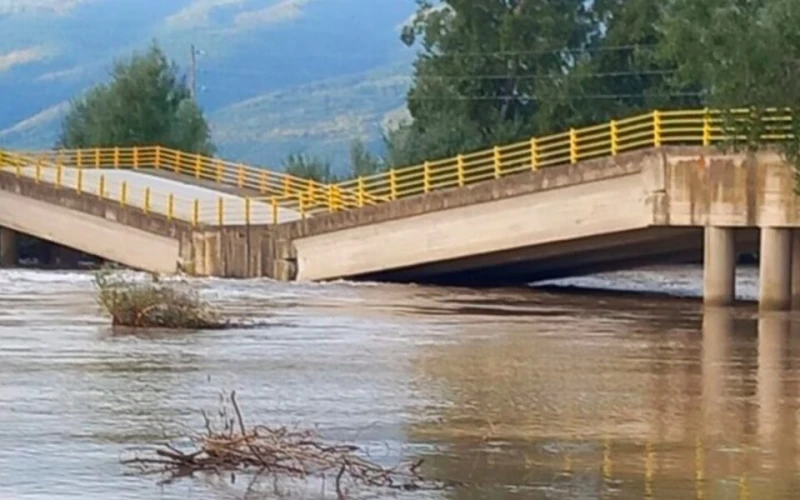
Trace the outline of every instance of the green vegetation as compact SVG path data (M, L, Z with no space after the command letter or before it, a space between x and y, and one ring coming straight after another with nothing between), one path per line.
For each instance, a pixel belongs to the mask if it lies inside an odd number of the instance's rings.
M129 61L120 61L115 64L110 83L98 85L73 103L64 120L58 146L69 148L149 145L158 144L185 151L210 154L214 151L208 126L202 112L191 97L189 89L178 73L175 65L169 62L159 47L154 44L145 54L133 54Z
M174 280L164 283L155 274L146 280L138 280L120 273L106 266L95 273L95 285L98 291L98 302L111 316L113 326L140 328L193 329L215 329L224 328L230 325L212 307L201 298L196 290L187 282Z
M300 153L293 153L288 156L284 162L283 166L285 172L296 177L311 179L323 183L335 182L336 178L332 172L330 161L320 158Z
M303 178L307 178L326 183L333 183L363 176L373 175L384 170L386 165L385 161L369 151L361 140L355 139L350 145L349 170L342 176L334 174L331 167L331 162L323 158L297 153L289 155L284 162L284 170L291 175Z
M800 88L796 84L800 66L800 39L796 27L800 21L800 4L792 0L757 0L736 3L729 0L597 0L588 4L582 0L487 0L481 3L464 0L420 1L416 18L403 30L402 42L421 50L414 65L413 83L407 97L411 120L387 134L387 161L393 165L413 164L431 158L450 156L500 143L600 122L648 110L708 106L726 109L752 107L756 115L765 108L776 106L794 108L800 97ZM736 123L749 133L748 148L760 146L755 123ZM798 151L796 144L786 144L786 153Z

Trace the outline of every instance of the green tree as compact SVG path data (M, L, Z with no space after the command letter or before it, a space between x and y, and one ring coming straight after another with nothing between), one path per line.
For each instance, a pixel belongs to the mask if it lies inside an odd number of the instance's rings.
M63 122L58 146L69 148L127 146L161 145L185 151L210 155L215 151L210 139L210 130L201 110L191 98L189 90L174 64L169 61L157 45L153 44L144 54L134 53L129 60L116 62L113 68L110 82L98 85L73 102Z
M583 0L488 0L480 2L469 0L445 0L438 2L419 0L418 12L412 23L403 30L402 39L408 46L419 46L421 51L414 65L414 81L408 95L408 108L413 120L389 136L389 141L398 140L402 143L389 146L392 164L416 163L426 158L451 155L497 142L509 141L556 127L565 120L563 99L550 99L565 83L565 76L573 62L565 48L585 45L590 29L590 14Z
M324 183L330 183L339 181L332 171L330 161L321 158L309 156L301 153L295 153L289 155L284 161L284 171L288 174L299 178L310 179Z
M369 151L361 140L357 139L351 143L349 152L350 154L350 176L354 178L373 175L382 171L385 169L384 163L380 158Z
M418 14L402 34L403 43L420 49L414 68L414 81L408 95L408 104L411 120L388 134L385 140L391 165L410 164L524 138L591 124L652 109L697 106L703 101L700 87L695 83L679 82L673 79L680 57L666 58L662 53L663 34L658 27L665 12L659 0L540 0L489 0L482 2L463 0L419 1Z
M759 118L768 107L785 108L794 115L789 132L794 132L794 140L782 143L785 153L800 168L800 148L797 140L800 136L800 117L797 112L800 99L800 44L800 3L795 0L670 0L665 7L665 13L660 28L665 35L661 52L663 57L681 61L675 79L678 84L701 86L710 106L728 111L738 108L751 108L753 120L734 121L729 113L726 122L729 132L747 138L732 146L754 150L762 145L763 122Z
M571 113L576 116L573 120L574 125L604 122L616 117L622 117L655 109L696 107L702 104L702 96L697 85L676 82L673 78L681 57L663 57L660 51L664 41L663 33L658 29L664 15L663 0L595 0L591 6L593 28L586 51L571 72L573 92L586 98L575 100Z

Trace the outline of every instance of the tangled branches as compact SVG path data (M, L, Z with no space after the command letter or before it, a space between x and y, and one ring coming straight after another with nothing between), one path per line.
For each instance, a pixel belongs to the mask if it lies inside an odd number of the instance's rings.
M354 487L381 488L406 491L444 489L452 485L425 480L418 471L423 460L390 468L384 467L367 459L358 447L346 444L333 444L326 442L315 433L307 430L296 431L281 427L274 428L261 425L247 428L236 400L236 393L232 392L229 399L234 413L230 416L226 405L220 413L223 427L217 431L205 415L205 433L191 438L193 449L185 452L167 444L153 450L153 455L123 460L123 464L138 467L141 473L163 473L170 479L187 476L200 472L217 474L228 473L251 473L256 478L268 476L275 478L284 477L303 480L311 478L333 481L338 499L344 499L347 486Z
M95 285L98 290L98 302L112 316L112 325L139 328L203 329L217 329L229 326L211 307L200 298L197 292L184 282L161 282L156 275L151 275L149 280L141 281L126 277L106 267L95 273Z

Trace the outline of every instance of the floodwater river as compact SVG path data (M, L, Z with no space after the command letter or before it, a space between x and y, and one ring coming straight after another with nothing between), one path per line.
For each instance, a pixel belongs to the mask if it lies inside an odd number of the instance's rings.
M800 457L800 333L790 314L759 315L751 303L728 310L703 310L697 300L641 295L530 290L467 290L367 284L282 284L265 281L202 281L203 292L230 314L266 322L258 328L215 332L114 334L94 303L90 274L0 270L0 499L241 499L242 484L197 477L159 486L156 478L131 475L118 462L131 448L202 429L201 410L216 410L220 391L236 390L247 421L317 427L328 438L353 442L377 451L385 460L426 458L422 468L426 476L468 482L467 486L444 492L406 494L405 498L491 499L796 498ZM604 288L699 295L701 271L691 267L654 269L576 280L573 284ZM745 299L755 297L755 269L740 272L740 292ZM322 491L291 490L299 498L320 498Z

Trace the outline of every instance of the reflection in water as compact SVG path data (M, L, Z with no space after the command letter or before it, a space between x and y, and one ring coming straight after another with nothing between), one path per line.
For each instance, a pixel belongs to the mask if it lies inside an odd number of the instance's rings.
M185 334L115 335L107 329L92 300L90 281L86 275L1 271L0 306L0 498L229 498L230 488L203 480L185 481L160 489L149 479L124 476L117 460L125 449L200 426L199 409L215 409L218 389L238 389L249 420L319 426L327 436L354 441L396 459L400 450L424 458L427 474L467 482L467 486L432 498L470 499L616 499L667 498L728 499L793 498L798 467L797 424L800 349L793 341L799 330L791 314L758 315L753 306L704 310L693 300L499 290L473 291L425 287L336 284L314 285L208 280L204 290L230 312L265 321L268 327L250 330ZM683 269L628 273L591 280L656 291L675 288L670 278L676 275L682 289L699 289L700 273Z
M600 317L582 323L569 318L549 319L516 327L505 326L489 339L479 333L481 327L464 327L462 341L427 350L418 358L423 387L436 392L435 405L425 409L426 418L410 427L413 441L438 443L444 450L429 457L430 470L447 477L469 477L472 485L457 492L452 498L765 498L790 498L796 483L795 414L798 408L796 399L787 397L784 385L798 375L784 361L798 356L785 342L790 335L789 316L774 314L755 320L729 309L693 310L689 308L653 316L622 330L612 328ZM702 328L671 328L671 315L695 318ZM570 336L567 325L579 328L583 336Z

